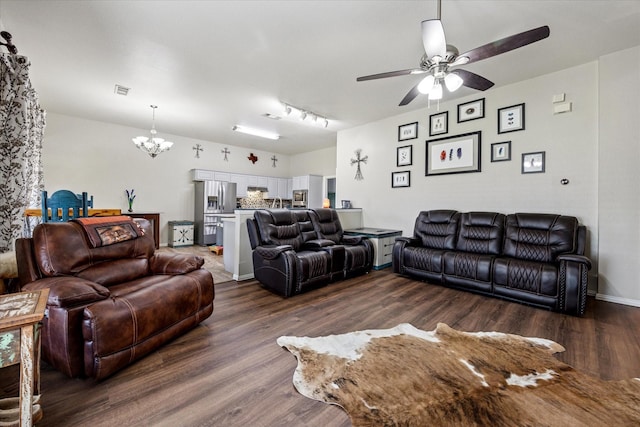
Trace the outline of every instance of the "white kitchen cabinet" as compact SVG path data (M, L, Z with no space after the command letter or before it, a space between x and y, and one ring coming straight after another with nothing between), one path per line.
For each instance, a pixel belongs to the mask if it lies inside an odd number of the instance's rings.
M304 175L306 176L297 176L293 177L293 186L292 190L308 190L309 188L309 175Z
M268 188L268 177L264 176L258 176L256 177L257 181L257 186L259 187Z
M253 175L247 175L248 182L248 186L251 187L257 187L258 185L258 177Z
M279 197L283 199L291 199L292 195L288 184L289 180L286 178L277 178L278 196Z
M218 181L231 182L230 179L231 174L227 172L220 172L216 171L214 174L215 179L213 180Z
M280 197L279 195L278 182L278 178L272 177L268 177L267 180L268 197L271 198L275 198Z
M236 197L246 197L247 195L248 180L248 176L243 174L230 174L230 182L236 182Z
M211 170L199 169L193 169L191 170L192 176L192 180L195 181L211 181L215 180L215 172Z

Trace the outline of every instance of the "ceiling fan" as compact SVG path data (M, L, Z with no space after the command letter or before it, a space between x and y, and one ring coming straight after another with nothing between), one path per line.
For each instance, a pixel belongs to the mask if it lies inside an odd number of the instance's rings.
M401 101L399 106L407 105L421 93L428 94L429 100L438 100L442 98L444 85L449 92L453 92L463 85L470 88L483 91L488 89L495 84L491 81L477 74L466 70L452 68L475 62L519 48L538 41L548 37L550 33L549 26L542 26L492 42L460 54L455 46L447 44L441 19L441 0L437 0L437 19L426 20L421 22L422 32L422 37L425 53L421 59L419 68L401 70L358 77L356 81L364 81L397 76L428 73L428 75L412 88Z

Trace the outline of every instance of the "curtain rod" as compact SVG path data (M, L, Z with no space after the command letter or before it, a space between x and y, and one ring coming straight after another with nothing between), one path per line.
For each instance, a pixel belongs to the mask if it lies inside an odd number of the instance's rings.
M6 43L0 42L0 45L6 47L10 53L14 54L18 54L18 50L16 46L12 43L12 36L9 32L3 31L1 31L0 34L1 37L6 40Z

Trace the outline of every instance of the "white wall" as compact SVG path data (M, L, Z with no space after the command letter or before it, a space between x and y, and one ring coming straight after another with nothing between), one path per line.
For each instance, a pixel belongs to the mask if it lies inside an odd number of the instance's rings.
M639 189L640 149L640 46L601 57L599 64L600 121L599 136L600 141L598 170L599 182L598 202L599 206L599 254L599 297L611 301L636 305L640 298L640 193Z
M140 135L148 135L148 129L140 129L93 121L48 112L43 148L43 160L45 189L50 192L60 189L69 189L75 192L85 191L94 196L95 208L119 208L126 212L127 204L125 189L134 189L137 196L134 202L134 212L161 212L161 244L166 244L168 236L167 222L171 220L193 220L194 188L190 176L190 170L195 168L208 169L267 176L290 177L291 156L276 154L279 160L273 169L271 159L272 153L166 134L159 127L159 136L174 142L172 149L153 159L133 145L131 138ZM205 149L197 159L193 148L197 143ZM252 151L259 159L254 165L246 158ZM221 152L226 146L231 153L226 163Z
M306 153L302 153L291 157L291 161L290 168L292 176L310 175L333 176L336 172L336 146L328 148L314 151Z
M440 104L440 112L449 111L448 133L439 137L455 135L478 130L482 131L481 154L481 172L431 176L425 176L425 142L428 138L429 115L439 112L434 106L413 111L338 133L337 148L337 200L350 199L355 207L364 208L364 226L402 229L404 235L412 235L415 217L421 210L440 209L455 209L460 211L535 212L557 213L576 216L589 230L588 254L596 267L591 273L590 290L595 292L598 252L598 190L597 167L598 145L598 63L587 64L511 85L476 93L466 98ZM525 130L503 134L497 134L497 109L525 102ZM485 118L457 124L457 104L485 97ZM521 175L521 153L546 151L546 173ZM490 158L490 143L510 140L512 144L511 161L491 163ZM396 168L396 147L413 144L413 166ZM559 93L566 93L566 97L573 105L573 112L553 115L552 96ZM419 122L418 139L398 142L398 125ZM391 171L411 171L411 188L391 188ZM368 162L362 166L363 181L354 180L356 166L349 163L356 149L362 149L362 155L368 155ZM412 102L427 104L423 95ZM559 184L564 177L571 183L565 186Z

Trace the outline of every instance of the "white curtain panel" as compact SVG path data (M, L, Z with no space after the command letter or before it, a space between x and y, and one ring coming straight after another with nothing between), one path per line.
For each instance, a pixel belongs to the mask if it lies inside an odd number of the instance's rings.
M22 237L26 227L24 214L27 207L39 207L41 191L43 190L43 174L41 157L43 136L46 123L46 114L40 107L37 94L29 79L29 71L30 63L25 56L1 53L0 58L0 227L0 253L14 250L14 243L17 238Z

